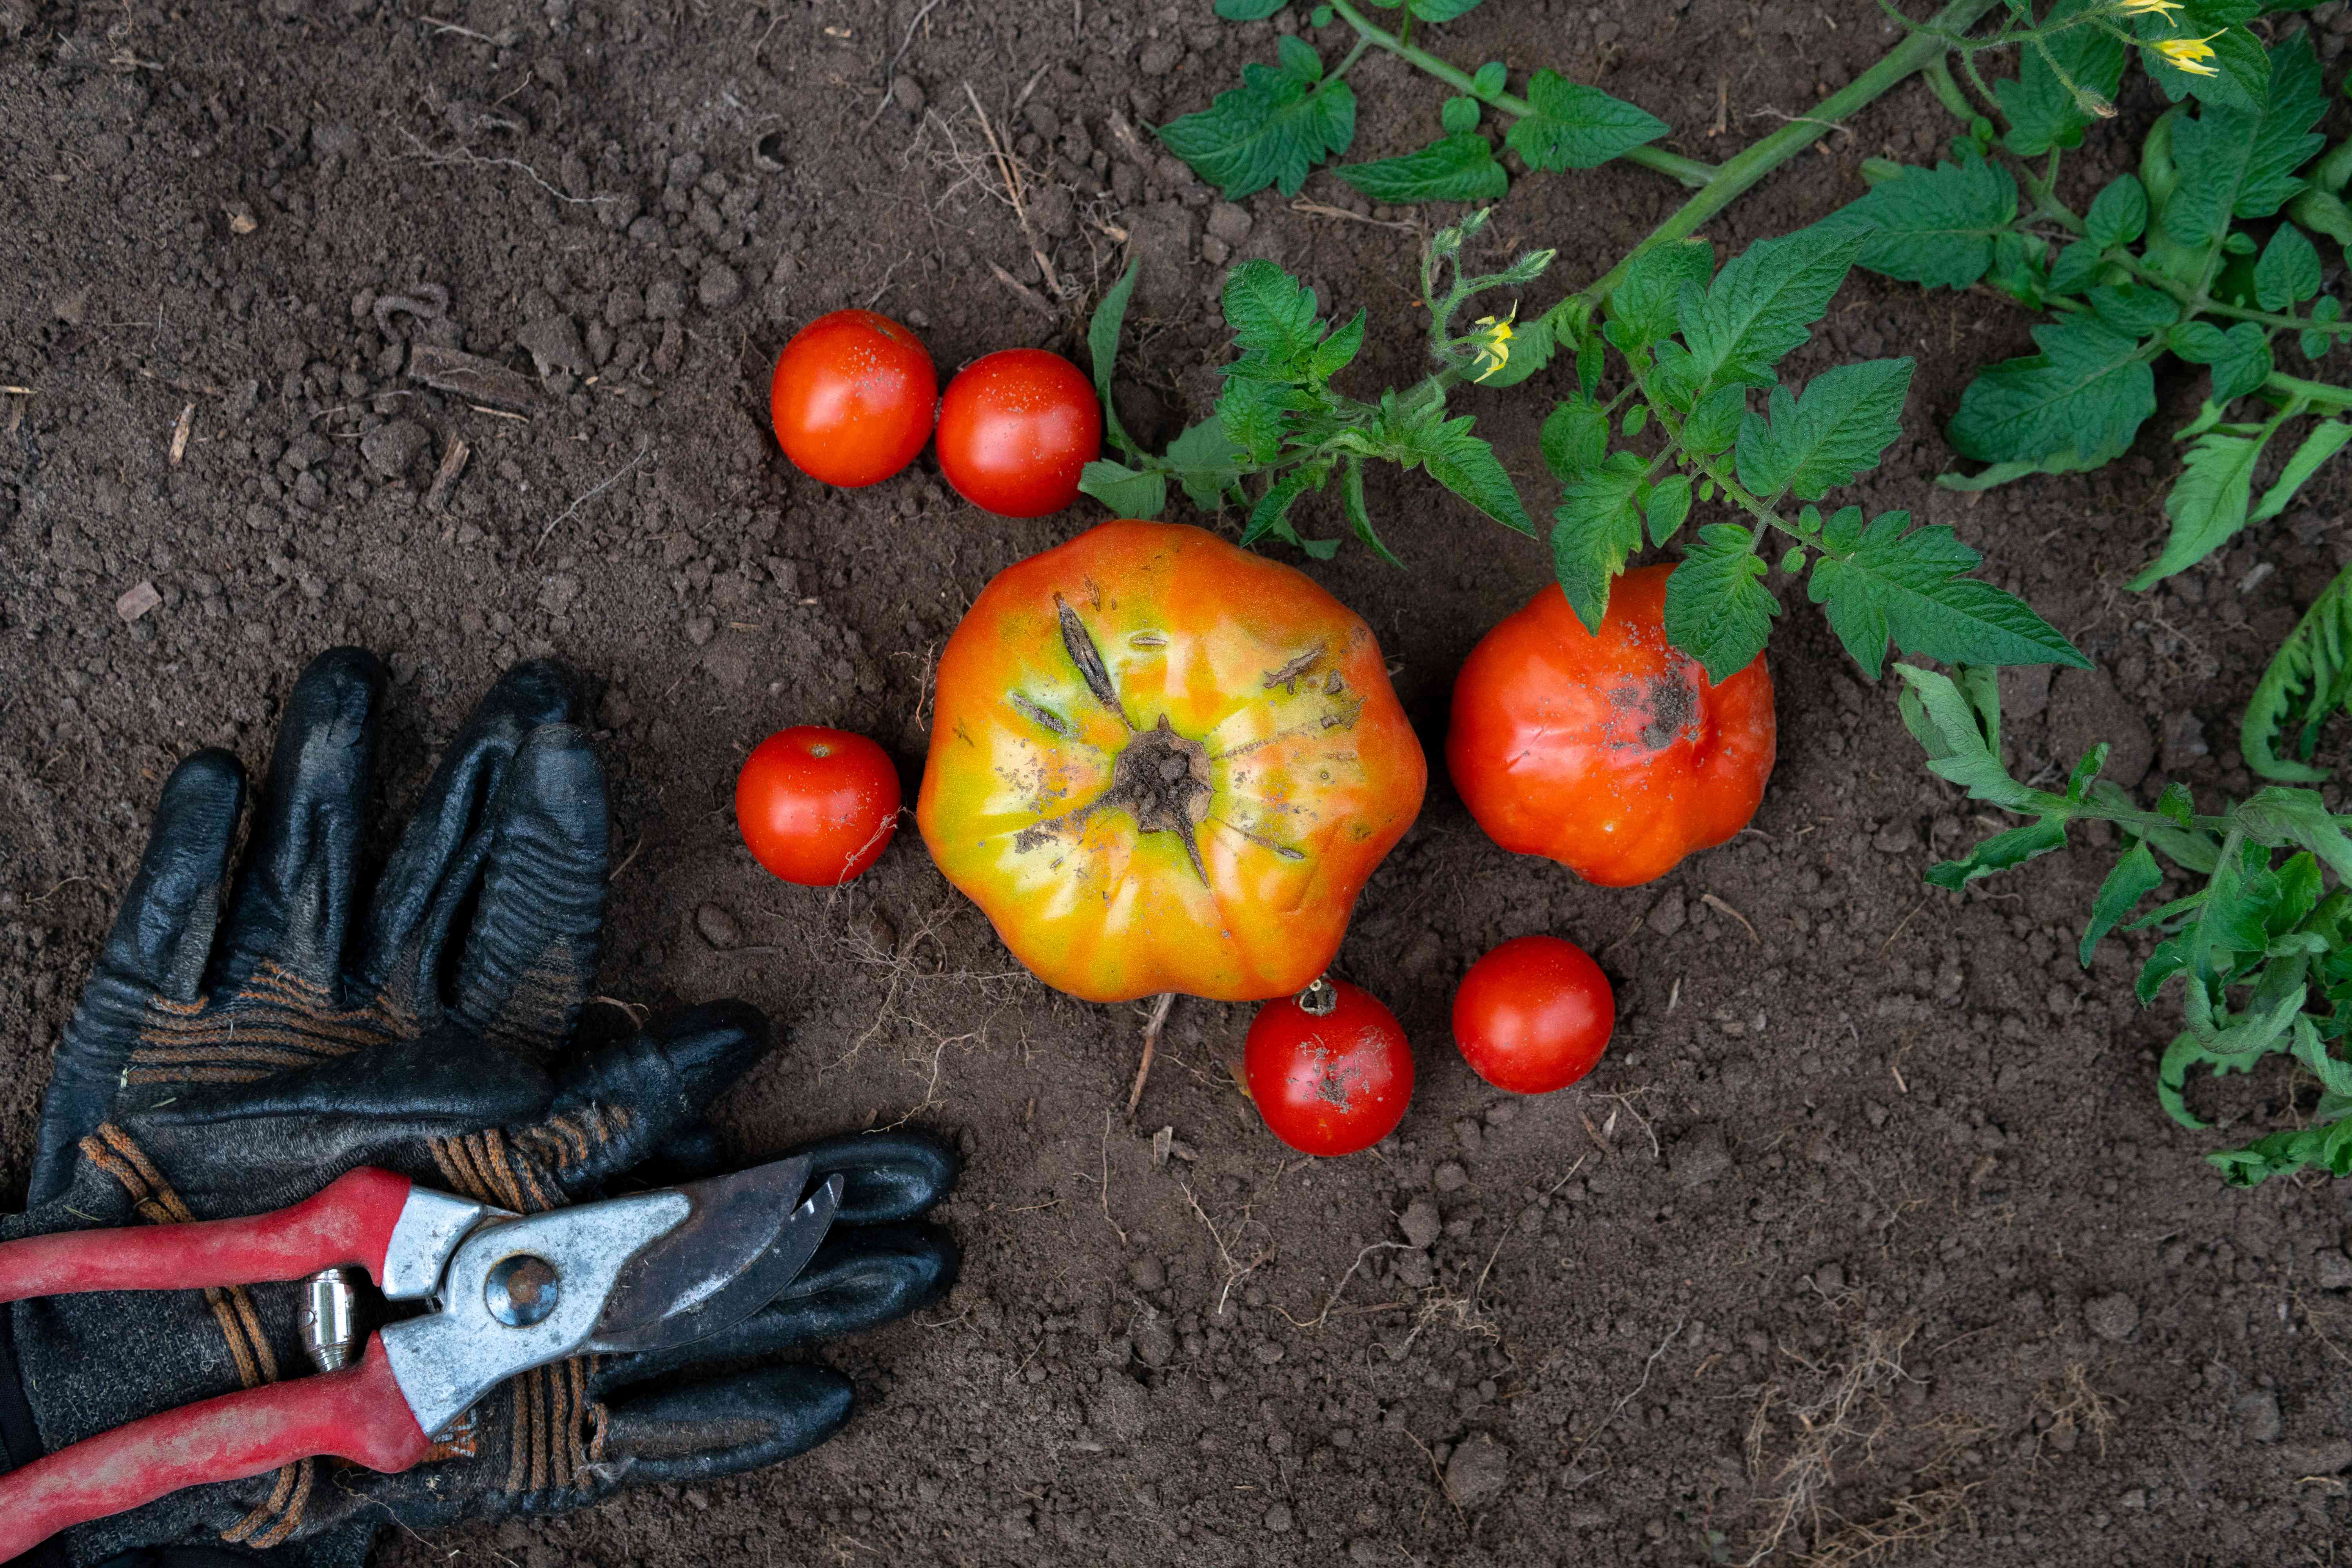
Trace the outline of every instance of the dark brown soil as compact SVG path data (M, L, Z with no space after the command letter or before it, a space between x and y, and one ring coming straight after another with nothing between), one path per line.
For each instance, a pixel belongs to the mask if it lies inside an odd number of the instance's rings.
M1972 1563L2326 1563L2352 1529L2352 1315L2342 1189L2319 1180L2227 1191L2152 1093L2170 1014L2135 1007L2120 947L2083 973L2072 944L2103 862L2085 850L1958 898L1923 888L1922 868L1979 830L1801 602L1775 637L1782 762L1755 829L1647 889L1608 892L1492 847L1444 784L1364 898L1342 963L1397 1009L1418 1048L1420 1091L1394 1145L1335 1163L1286 1158L1223 1074L1247 1009L1181 1001L1136 1123L1120 1116L1142 1010L1071 1004L1027 979L906 833L876 870L835 898L770 881L736 842L728 792L749 745L796 721L871 731L918 777L930 658L990 574L1097 521L1092 503L1034 523L981 516L919 468L864 493L832 492L791 472L765 432L766 368L794 324L831 307L873 304L917 326L943 367L1017 342L1066 350L1129 244L1147 259L1130 422L1154 440L1204 411L1223 256L1272 256L1374 322L1359 390L1417 374L1412 233L1254 197L1242 215L1121 130L1196 107L1269 48L1274 26L1218 24L1203 1L944 0L821 0L644 5L626 0L0 5L0 1185L17 1191L46 1063L137 852L160 778L179 755L217 741L259 765L294 671L333 642L378 647L398 672L387 802L403 801L467 705L509 659L553 650L599 680L623 853L604 988L646 1003L741 994L793 1026L726 1114L745 1153L910 1116L961 1137L970 1173L946 1214L969 1258L948 1304L831 1354L865 1395L848 1432L794 1466L559 1519L384 1541L383 1563L1703 1563L1812 1551ZM1930 487L1949 455L1936 433L1973 365L2022 347L2027 320L2000 302L1855 279L1796 371L1870 353L1919 356L1912 427L1864 498L1953 524L2106 671L2011 681L2014 745L2029 773L2105 737L2210 792L2246 788L2233 724L2267 649L2349 552L2344 482L2152 597L2122 587L2158 539L2168 416L2110 470L1967 498ZM1872 6L1491 3L1442 34L1450 56L1559 67L1665 117L1676 150L1718 159L1852 77L1892 37ZM1459 658L1546 579L1546 558L1413 477L1374 498L1407 574L1353 551L1310 571L1373 624L1433 755ZM1622 1009L1612 1053L1577 1089L1517 1101L1475 1081L1448 1042L1451 984L1491 942L1533 930L1568 934L1602 957ZM1521 179L1495 217L1501 248L1557 244L1566 284L1601 269L1679 199L1669 182L1633 168ZM1814 219L1856 193L1864 154L1927 158L1949 127L1916 84L1775 176L1709 231L1727 249ZM1433 132L1439 89L1379 56L1360 66L1362 155L1404 150ZM491 355L541 389L514 418L405 378L404 340ZM1546 496L1533 436L1557 377L1467 398L1534 503ZM974 101L1017 132L1060 301L982 163ZM2146 89L2072 169L2084 191L2125 163ZM2210 1110L2278 1116L2283 1078L2210 1094ZM1325 174L1305 195L1379 220L1444 216L1371 211ZM441 323L376 307L446 288ZM436 510L425 491L458 441L471 455ZM114 604L146 581L162 603L133 623Z

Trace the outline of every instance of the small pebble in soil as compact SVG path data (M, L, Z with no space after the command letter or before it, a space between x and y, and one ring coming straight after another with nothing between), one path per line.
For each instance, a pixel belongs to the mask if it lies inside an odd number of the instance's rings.
M2232 1410L2242 1434L2247 1441L2263 1444L2278 1442L2283 1431L2282 1413L2275 1392L2261 1390L2242 1396L2233 1403Z
M1400 1229L1408 1244L1414 1248L1424 1249L1434 1244L1442 1232L1442 1223L1437 1208L1431 1199L1423 1195L1413 1198L1399 1219Z
M1669 1153L1669 1169L1674 1177L1685 1186L1695 1187L1711 1182L1729 1169L1732 1163L1722 1129L1716 1123L1702 1123L1686 1131L1674 1142Z
M1433 1174L1433 1184L1438 1192L1448 1193L1459 1190L1467 1184L1468 1176L1463 1165L1454 1162L1447 1162L1438 1166Z
M2084 1318L2092 1331L2099 1337L2111 1342L2123 1342L2136 1331L2139 1318L2139 1309L2129 1296L2119 1292L2097 1297L2084 1305Z
M695 922L698 931L712 948L723 951L734 948L740 941L740 929L736 918L717 904L704 903L696 910Z
M1650 929L1660 936L1671 937L1680 931L1687 921L1687 910L1685 896L1679 889L1670 889L1660 898L1648 913L1646 922Z
M1444 1466L1444 1490L1456 1507L1467 1508L1480 1502L1502 1489L1508 1480L1508 1449L1484 1433L1473 1435L1454 1450Z

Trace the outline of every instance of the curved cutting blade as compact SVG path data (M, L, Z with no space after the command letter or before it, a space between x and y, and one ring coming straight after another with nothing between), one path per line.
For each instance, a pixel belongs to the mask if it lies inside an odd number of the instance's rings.
M584 1351L612 1352L658 1350L691 1342L731 1327L774 1299L797 1277L826 1234L841 1198L842 1178L834 1174L803 1198L810 1166L804 1156L674 1188L693 1205L686 1219L638 1252L622 1269Z

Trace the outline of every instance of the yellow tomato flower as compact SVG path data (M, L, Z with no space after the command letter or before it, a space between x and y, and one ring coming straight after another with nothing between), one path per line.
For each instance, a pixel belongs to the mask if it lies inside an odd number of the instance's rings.
M2219 75L2217 68L2200 62L2213 58L2214 52L2210 47L2210 38L2221 36L2218 32L2201 38L2177 38L2159 41L2154 46L2171 64L2185 73L2206 76Z
M2176 0L2120 0L2116 9L2121 15L2135 16L2157 14L2169 17L2169 14L2181 8Z
M1473 380L1482 382L1507 366L1509 355L1509 343L1515 333L1510 318L1501 320L1489 316L1478 319L1475 324L1479 331L1474 335L1473 345L1479 369Z

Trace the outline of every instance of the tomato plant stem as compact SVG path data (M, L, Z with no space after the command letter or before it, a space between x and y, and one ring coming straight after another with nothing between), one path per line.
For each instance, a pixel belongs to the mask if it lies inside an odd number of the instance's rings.
M2324 408L2331 412L2352 411L2352 389L2287 375L2283 373L2273 373L2263 383L2265 389L2299 401L2311 408Z
M1808 117L1790 121L1718 166L1710 181L1606 273L1566 304L1603 300L1624 277L1633 259L1653 247L1688 237L1766 175L1823 137L1822 122L1833 125L1854 114L1943 57L1948 45L1932 31L1916 31L1844 88L1822 101ZM1958 33L1993 9L1999 0L1951 0L1926 26Z
M1517 119L1534 112L1532 105L1523 98L1507 92L1480 90L1471 75L1410 42L1406 37L1380 27L1347 0L1331 0L1331 10L1359 33L1360 48L1366 45L1382 48L1451 86ZM1704 189L1716 175L1716 165L1645 145L1622 154L1622 159L1667 174L1688 186Z

